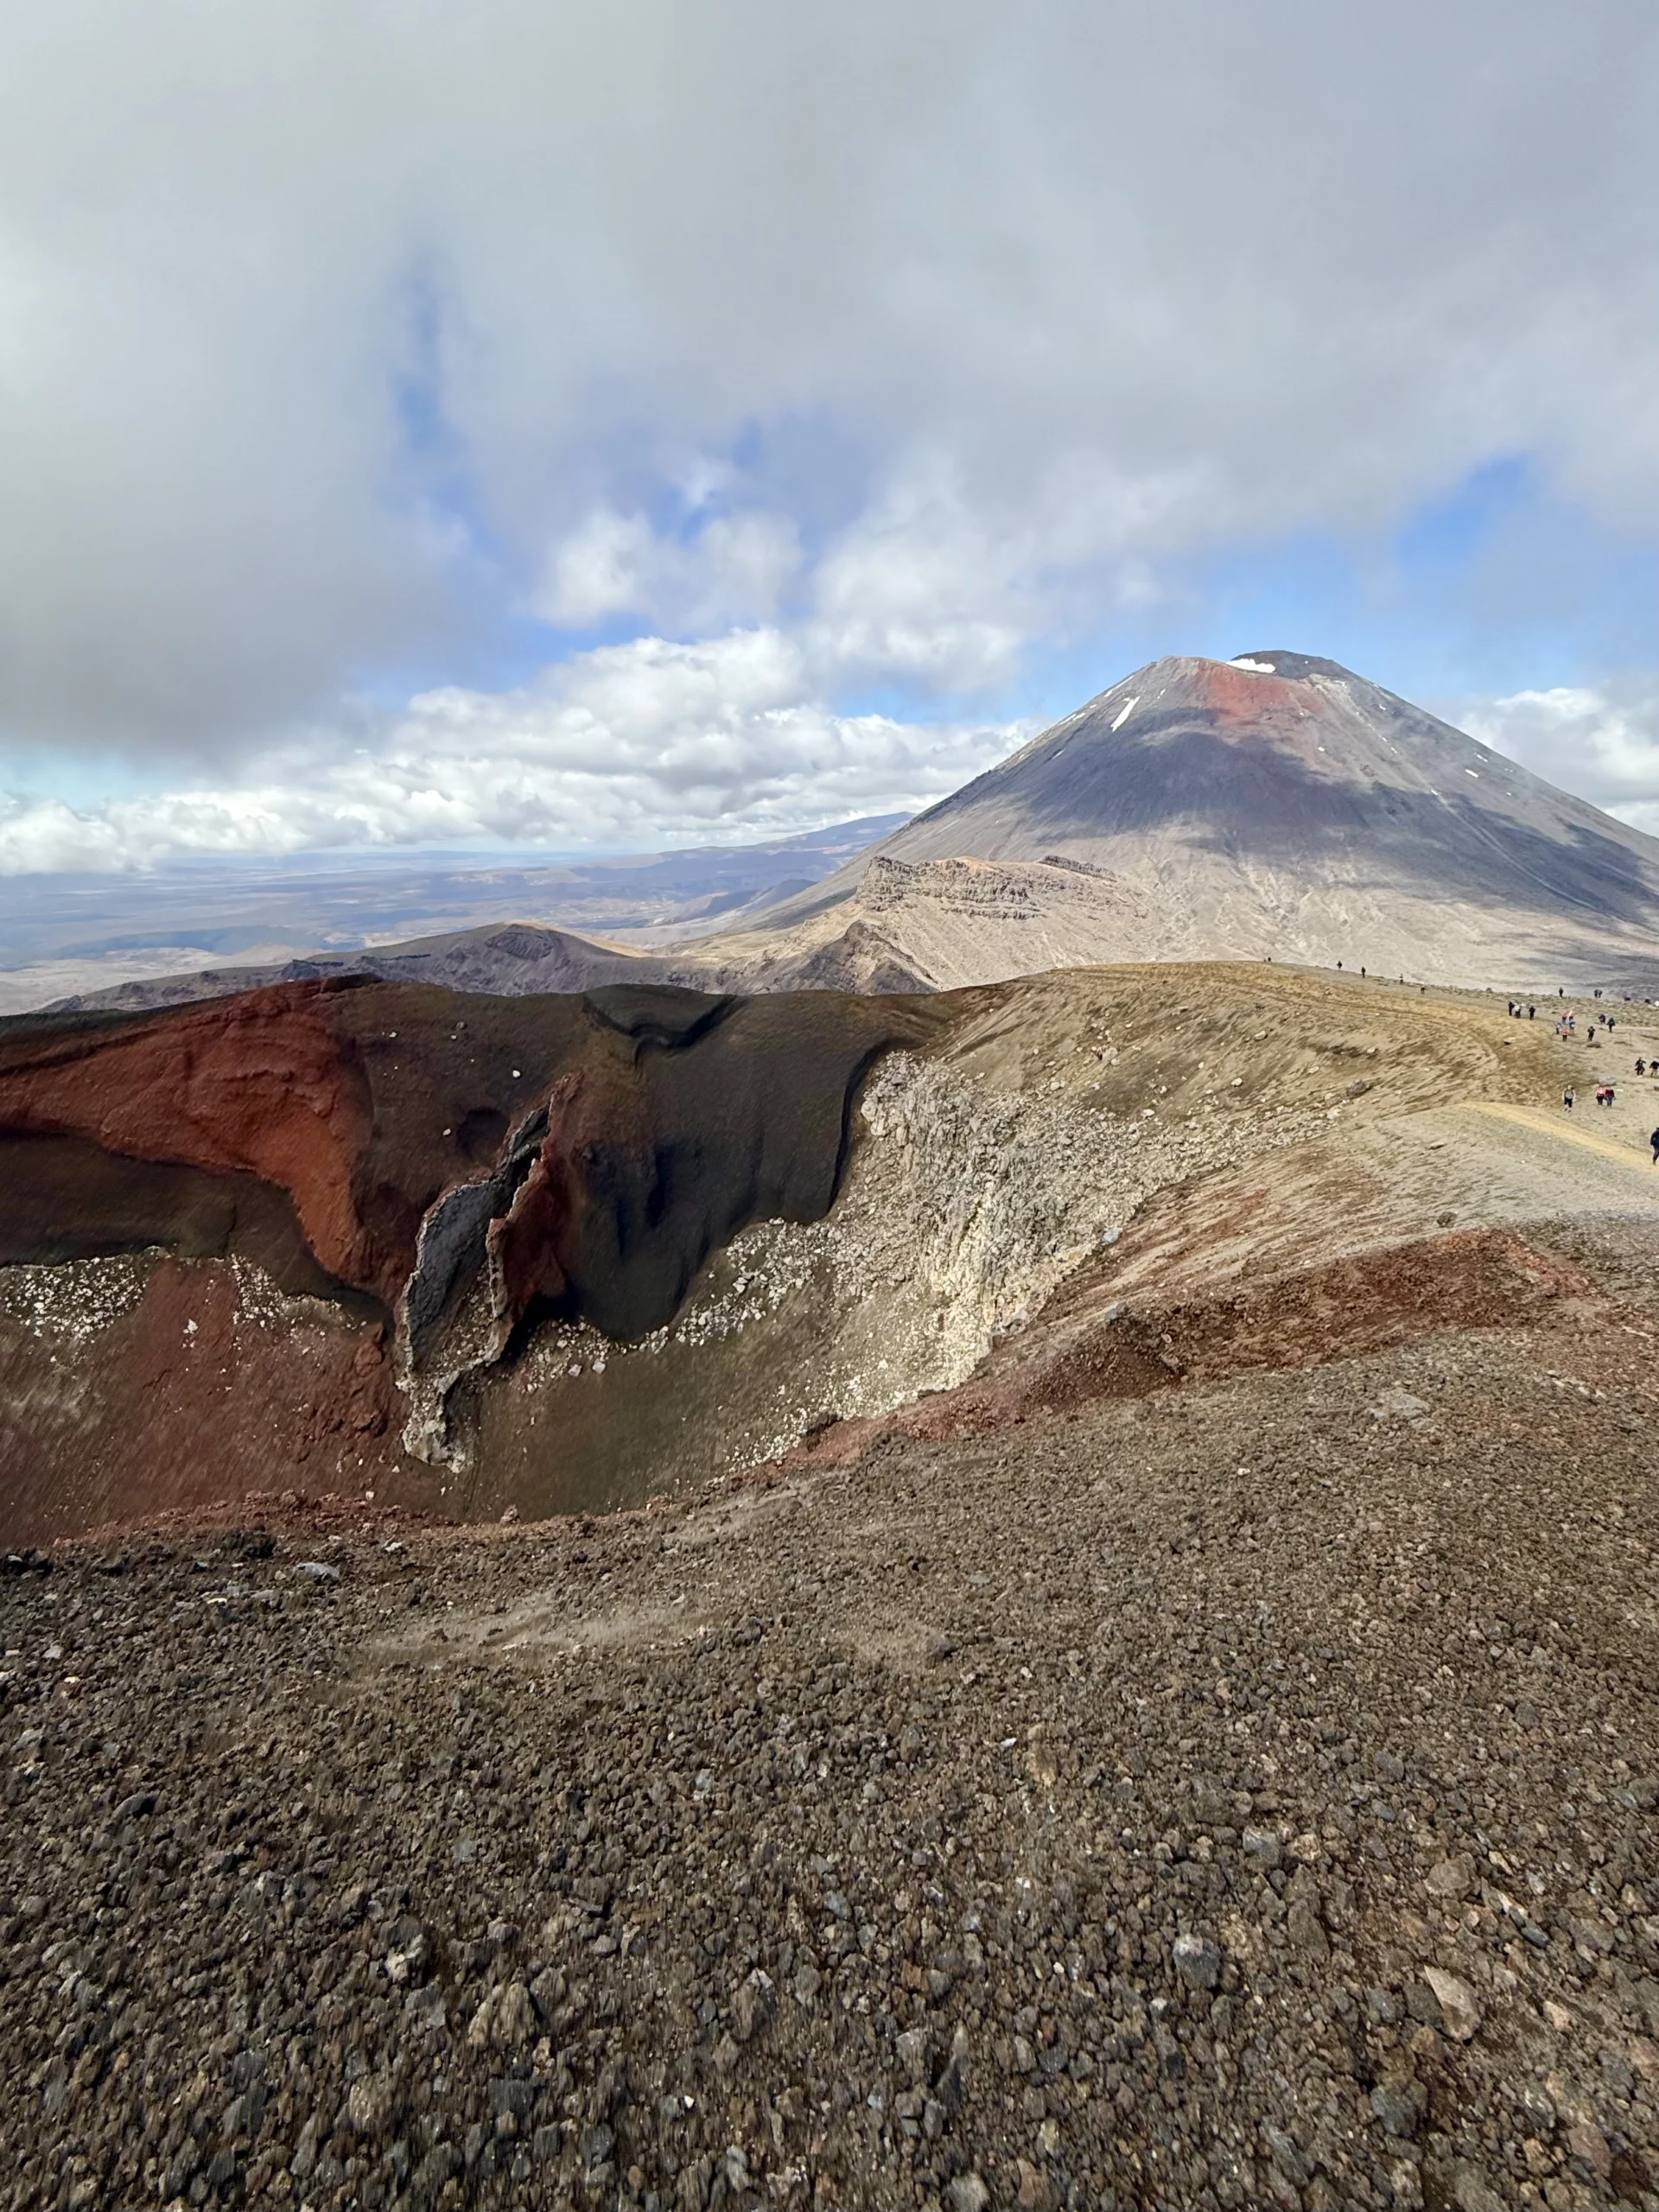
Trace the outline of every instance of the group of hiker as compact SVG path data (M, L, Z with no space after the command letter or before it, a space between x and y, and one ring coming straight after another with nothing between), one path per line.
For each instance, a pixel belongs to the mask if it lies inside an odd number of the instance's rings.
M1618 1027L1614 1014L1591 1013L1583 1039L1587 1049L1600 1049L1599 1028L1604 1027L1610 1035ZM1555 1021L1555 1035L1564 1041L1575 1040L1580 1033L1577 1009L1567 1008L1559 1014ZM1506 1011L1510 1019L1535 1020L1536 1004L1510 998ZM1596 1106L1611 1109L1616 1103L1616 1087L1611 1082L1599 1083L1593 1093ZM1634 1061L1634 1072L1638 1078L1650 1076L1659 1079L1659 1053L1650 1059L1639 1056ZM1573 1110L1577 1095L1573 1084L1565 1086L1561 1100L1564 1109ZM1659 1169L1659 1128L1656 1128L1649 1139L1654 1166ZM1367 972L1363 967L1358 972L1363 978Z
M1612 1108L1616 1103L1616 1087L1611 1082L1599 1083L1594 1090L1594 1103L1599 1107ZM1649 1075L1659 1078L1659 1054L1650 1059L1640 1055L1634 1061L1634 1072L1638 1078ZM1577 1014L1569 1010L1557 1020L1556 1035L1565 1039L1576 1034ZM1613 1016L1592 1017L1592 1027L1585 1040L1587 1046L1596 1045L1595 1020L1602 1018L1610 1032L1616 1025ZM1563 1090L1562 1107L1570 1112L1575 1107L1576 1088L1569 1083ZM1649 1141L1653 1166L1659 1169L1659 1127L1650 1134ZM1516 1010L1512 1001L1511 1011Z
M1586 1048L1599 1048L1600 1039L1597 1033L1599 1023L1604 1025L1610 1034L1617 1027L1616 1018L1611 1015L1598 1015L1592 1014L1585 1037ZM1562 1040L1570 1041L1578 1035L1578 1017L1575 1010L1569 1009L1562 1013L1556 1020L1555 1033ZM1637 1062L1637 1073L1643 1072L1642 1064Z

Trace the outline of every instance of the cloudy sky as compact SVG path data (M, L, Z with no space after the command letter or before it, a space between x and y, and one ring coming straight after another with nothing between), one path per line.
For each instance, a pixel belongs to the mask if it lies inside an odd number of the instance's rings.
M795 9L768 0L14 0L0 92L0 869L124 866L183 853L524 841L564 851L738 836L925 803L1154 654L1286 646L1326 654L1466 722L1556 779L1659 831L1659 17L1649 0L850 0Z

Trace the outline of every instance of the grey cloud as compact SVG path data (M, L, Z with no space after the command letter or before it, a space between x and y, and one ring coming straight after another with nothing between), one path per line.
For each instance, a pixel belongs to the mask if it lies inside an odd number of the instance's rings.
M1640 0L1481 0L1356 10L1282 0L1009 10L985 0L851 0L832 10L682 0L481 0L468 9L398 8L353 0L251 0L234 10L60 0L12 19L0 121L0 726L168 749L256 741L378 668L442 664L512 606L584 620L579 556L599 517L657 517L614 591L679 634L793 612L874 666L990 682L1026 641L1227 537L1377 526L1492 455L1535 452L1564 490L1616 522L1647 523L1659 485L1659 389L1643 368L1659 315L1659 21ZM704 466L722 469L722 531L667 526L664 501ZM766 433L817 423L841 461L807 498Z

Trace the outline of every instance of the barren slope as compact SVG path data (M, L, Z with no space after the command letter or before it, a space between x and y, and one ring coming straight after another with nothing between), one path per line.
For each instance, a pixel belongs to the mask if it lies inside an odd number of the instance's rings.
M1659 1515L1653 1471L1659 1185L1645 1146L1659 1093L1629 1071L1659 1039L1630 1015L1572 1045L1484 1000L1253 967L1095 969L914 1000L471 1001L390 988L318 989L8 1038L0 1083L16 1144L80 1143L99 1206L136 1206L178 1247L0 1268L12 1539L119 1517L85 1548L0 1557L0 2034L1 2202L35 2206L616 2207L632 2212L1370 2212L1659 2204ZM839 1083L858 1135L830 1198L726 1223L668 1323L634 1336L556 1316L505 1361L439 1328L461 1380L425 1401L437 1465L400 1448L409 1343L330 1284L285 1294L270 1271L316 1252L383 1288L420 1191L480 1189L515 1150L486 1122L469 1180L442 1166L457 1105L549 1116L534 1155L589 1224L625 1217L628 1167L677 1131L694 1228L720 1192L830 1173L816 1104ZM629 1272L553 1210L534 1240L602 1301ZM459 1529L430 1516L618 1503L637 1510ZM159 1184L156 1116L172 1096L194 1150ZM673 1279L647 1238L645 1283Z
M1146 1401L1091 1400L963 1443L891 1439L856 1462L610 1519L443 1535L370 1505L309 1515L271 1507L15 1571L1 1586L7 1816L0 1833L0 2107L9 2204L628 2206L640 2212L806 2212L809 2207L1167 2212L1653 2205L1659 2164L1659 1872L1655 1862L1659 1523L1651 1467L1656 1244L1649 1229L1536 1239L1568 1290L1544 1306L1313 1370L1209 1380Z

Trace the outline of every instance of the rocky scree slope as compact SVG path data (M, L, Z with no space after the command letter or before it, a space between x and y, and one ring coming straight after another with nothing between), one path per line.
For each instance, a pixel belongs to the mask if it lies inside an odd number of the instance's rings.
M11 1565L0 1584L5 1820L0 1826L0 2086L10 2205L620 2206L640 2211L1192 2208L1568 2208L1659 2202L1659 1872L1655 1858L1659 1525L1650 1467L1653 1231L1617 1225L1538 1238L1592 1289L1528 1319L1295 1373L1249 1374L1141 1402L1096 1402L963 1443L890 1437L855 1462L606 1519L456 1534L372 1507L268 1507Z

